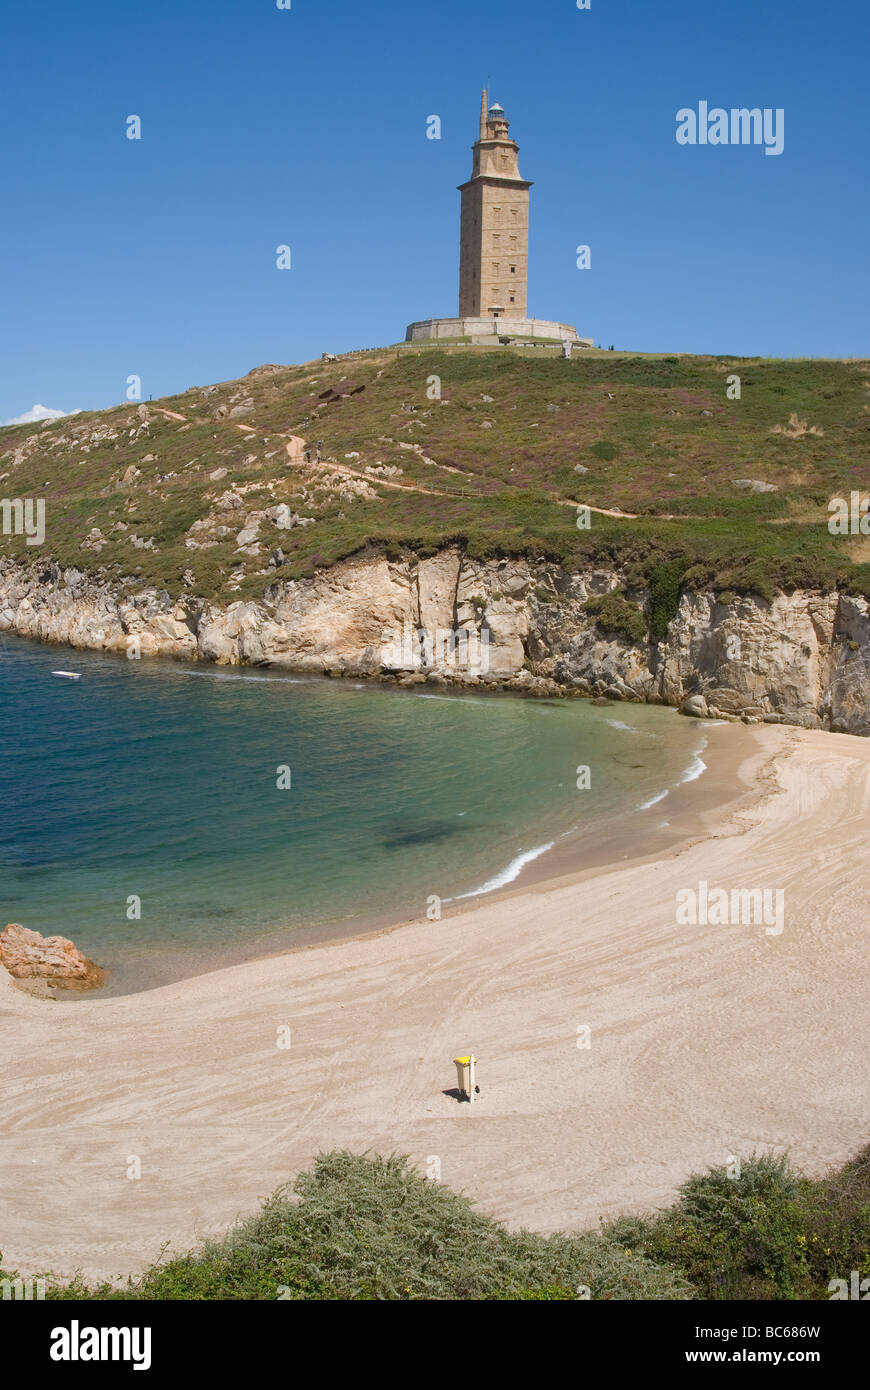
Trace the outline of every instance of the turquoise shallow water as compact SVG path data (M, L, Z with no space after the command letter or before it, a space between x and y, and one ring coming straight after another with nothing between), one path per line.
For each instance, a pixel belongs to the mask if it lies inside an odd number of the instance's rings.
M201 968L202 962L277 949L303 928L377 914L423 915L430 894L447 899L509 881L522 863L572 831L661 813L643 806L698 772L703 733L696 724L654 707L529 700L510 696L416 691L154 660L138 662L0 638L0 805L0 910L5 920L68 937L112 972L112 989L134 989ZM577 766L590 766L592 789L577 790ZM129 896L141 899L141 919L127 919ZM290 766L290 789L277 788L280 766ZM75 683L51 676L59 668L81 672Z

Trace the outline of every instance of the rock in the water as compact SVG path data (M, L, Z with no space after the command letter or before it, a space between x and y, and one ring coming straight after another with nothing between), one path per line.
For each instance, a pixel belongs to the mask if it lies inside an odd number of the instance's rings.
M690 696L684 701L680 707L680 713L694 717L706 718L709 712L706 702L703 696L696 694Z
M55 988L85 990L99 987L105 982L106 972L81 953L70 940L59 936L44 937L40 933L17 924L9 924L0 935L0 962L14 978L22 980L37 980Z

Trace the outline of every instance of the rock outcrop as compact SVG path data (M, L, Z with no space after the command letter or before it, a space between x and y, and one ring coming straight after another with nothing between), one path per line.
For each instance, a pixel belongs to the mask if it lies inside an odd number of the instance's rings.
M59 936L45 937L18 924L9 924L0 935L0 962L14 979L42 984L48 987L82 991L100 987L105 981L107 973L82 954L69 939Z
M456 547L422 559L409 554L398 561L376 554L353 558L304 579L274 579L260 599L215 605L190 596L174 602L165 591L114 587L77 569L0 562L0 631L82 648L335 674L436 682L493 683L535 694L567 693L685 706L712 717L753 719L869 734L870 608L863 597L796 590L770 598L685 590L662 641L609 629L599 601L614 594L635 621L626 631L644 631L648 596L615 567L571 573L550 562L521 559L475 560Z

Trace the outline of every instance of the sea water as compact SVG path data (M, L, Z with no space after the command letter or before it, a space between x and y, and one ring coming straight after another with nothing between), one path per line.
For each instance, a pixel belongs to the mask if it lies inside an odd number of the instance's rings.
M111 973L110 990L130 990L290 945L310 928L382 917L425 917L430 906L502 888L572 834L662 815L673 789L703 771L703 729L662 708L622 704L601 708L583 700L540 700L495 693L383 686L263 671L63 651L7 636L0 639L0 920L67 937ZM59 664L81 675L75 683L51 676Z

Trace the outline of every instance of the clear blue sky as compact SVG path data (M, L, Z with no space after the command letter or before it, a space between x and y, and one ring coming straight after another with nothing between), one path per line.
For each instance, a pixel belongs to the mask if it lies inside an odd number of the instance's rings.
M146 398L237 376L257 365L397 341L410 320L457 313L459 183L468 177L483 83L508 111L524 177L533 180L529 312L570 322L597 342L642 350L836 356L870 354L870 141L867 82L870 30L867 0L593 0L590 11L577 11L575 0L437 0L293 0L290 12L267 0L80 0L75 4L18 3L4 14L0 117L3 175L0 420L40 404L61 409L104 407L123 399L127 375L139 374ZM778 158L757 147L680 147L675 140L676 111L704 100L713 105L785 108L785 150ZM436 113L444 122L441 141L426 140L426 118ZM276 246L291 245L293 269L275 269ZM576 269L575 247L592 247L592 270ZM142 117L142 140L125 138L130 114Z

